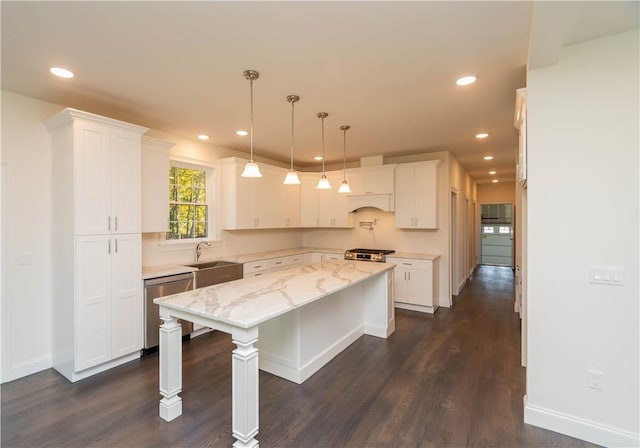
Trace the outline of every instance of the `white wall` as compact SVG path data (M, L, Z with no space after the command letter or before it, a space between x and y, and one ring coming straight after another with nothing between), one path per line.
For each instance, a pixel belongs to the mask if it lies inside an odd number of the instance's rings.
M528 339L528 350L526 422L609 446L637 446L639 442L639 248L639 35L637 30L563 48L558 65L530 71L528 78ZM624 266L624 287L589 284L590 265ZM604 391L587 388L587 373L590 369L604 373Z
M50 367L52 327L51 318L51 222L52 216L51 193L51 163L52 157L49 134L43 122L61 107L7 92L2 92L2 138L3 189L2 216L3 223L2 244L3 255L2 272L2 380L4 382ZM21 257L31 258L33 262L21 261Z

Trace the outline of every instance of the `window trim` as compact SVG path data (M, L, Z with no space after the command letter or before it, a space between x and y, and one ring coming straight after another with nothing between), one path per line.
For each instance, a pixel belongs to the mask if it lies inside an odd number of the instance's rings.
M188 158L170 156L169 165L173 167L201 170L206 172L206 187L208 218L208 235L206 238L176 239L174 240L166 238L166 232L160 232L160 246L168 250L174 249L177 250L190 246L194 246L203 241L210 241L216 243L220 242L219 225L219 206L218 183L218 174L217 165ZM166 180L168 187L169 177L168 172Z

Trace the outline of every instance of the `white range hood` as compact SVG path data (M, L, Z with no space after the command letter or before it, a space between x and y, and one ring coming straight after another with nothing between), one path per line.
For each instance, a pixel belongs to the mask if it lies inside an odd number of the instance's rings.
M394 203L394 199L392 194L383 193L385 194L374 194L352 195L348 196L348 205L349 211L356 211L361 208L368 207L376 208L386 212L392 212L395 210Z

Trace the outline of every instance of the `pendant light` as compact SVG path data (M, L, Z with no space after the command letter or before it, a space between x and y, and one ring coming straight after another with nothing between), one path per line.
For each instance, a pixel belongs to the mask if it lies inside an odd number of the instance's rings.
M250 81L250 104L251 106L250 111L251 115L250 124L250 160L245 166L243 171L240 177L255 178L263 177L257 164L253 159L254 124L253 121L253 81L259 78L259 72L252 70L245 70L243 73L244 77Z
M322 125L322 174L318 183L316 187L318 189L331 189L331 186L325 172L325 153L324 148L325 150L324 133L324 120L329 114L325 112L321 112L317 114L317 117L321 119Z
M338 193L351 193L350 187L346 179L346 131L351 127L348 125L343 125L339 128L343 133L343 180L338 190Z
M290 170L287 174L285 178L283 183L287 185L299 185L301 182L297 173L294 169L293 161L294 159L294 106L295 102L299 101L300 97L297 95L290 95L285 98L291 105L291 165Z

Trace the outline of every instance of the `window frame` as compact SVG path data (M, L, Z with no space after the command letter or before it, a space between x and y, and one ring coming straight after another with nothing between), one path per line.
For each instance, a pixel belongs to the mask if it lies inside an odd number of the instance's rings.
M166 248L174 248L197 245L200 242L205 241L216 242L220 241L218 221L219 217L219 198L217 184L217 167L213 165L198 161L187 159L174 157L170 157L169 168L176 167L204 171L206 176L206 187L207 205L208 219L207 237L201 238L167 239L166 232L160 233L160 245ZM169 188L169 172L167 172L166 183Z

